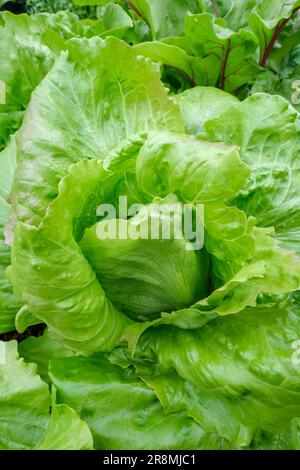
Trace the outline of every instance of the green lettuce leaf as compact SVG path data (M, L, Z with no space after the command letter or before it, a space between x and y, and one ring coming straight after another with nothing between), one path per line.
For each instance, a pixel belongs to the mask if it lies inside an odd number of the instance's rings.
M257 432L261 431L277 434L285 431L290 419L299 416L299 378L298 367L293 359L293 343L299 336L299 307L293 309L285 307L247 309L243 314L215 320L197 330L185 330L174 327L166 326L149 330L141 337L134 354L128 361L135 364L138 374L156 393L167 412L184 410L209 432L217 432L224 438L239 446L249 446Z
M0 342L0 407L1 413L0 436L0 449L27 449L34 448L43 435L47 426L49 418L50 396L47 384L42 381L36 373L36 367L32 364L26 364L18 357L17 348L17 343L14 341L6 343Z
M8 222L10 211L10 204L9 200L14 171L16 166L16 144L14 136L7 147L0 154L0 240L0 333L5 333L15 329L15 317L22 305L14 296L12 286L6 277L6 269L10 263L10 249L5 242L5 227Z
M78 244L82 237L85 228L94 224L98 205L105 200L105 193L109 193L113 185L113 179L108 171L103 170L103 162L95 160L85 160L70 167L68 175L59 184L59 196L50 204L46 215L39 227L21 223L16 226L14 242L12 250L12 266L10 270L10 278L14 285L16 295L26 303L34 315L49 325L51 329L64 339L64 343L78 350L88 350L92 349L107 350L114 346L128 320L107 298L92 268L84 256ZM57 220L62 221L58 226Z
M243 101L234 103L225 109L220 107L214 115L209 116L206 122L200 121L201 128L205 130L200 137L213 141L219 141L240 146L242 158L251 170L251 175L245 187L234 202L247 214L256 218L258 225L265 227L274 226L277 238L284 243L285 247L299 253L300 230L300 214L299 209L300 191L300 176L298 160L299 146L299 115L282 97L258 93ZM198 122L197 115L184 114L187 120L186 128L196 127ZM178 99L182 108L185 100L189 101L194 93L197 98L198 93L196 89ZM208 88L201 91L203 95L208 94L207 103L216 92ZM225 99L230 97L224 94Z
M5 105L13 107L17 110L24 110L28 104L32 92L46 74L52 64L52 56L51 52L40 40L42 31L41 26L27 15L14 15L8 12L2 12L0 24L0 59L1 63L0 80L6 84L6 100Z
M123 37L133 26L133 22L131 18L120 5L113 3L109 3L101 9L96 19L84 19L80 20L76 14L68 12L62 11L55 14L41 14L35 15L31 18L42 26L44 30L41 37L42 41L55 53L66 48L65 40L84 37L90 38L96 36L102 37L109 36Z
M22 121L23 112L29 101L32 92L37 85L45 75L51 65L51 51L41 43L39 39L40 35L39 29L31 19L26 15L14 15L8 12L1 12L0 19L0 60L1 64L0 73L0 84L3 90L3 97L0 101L0 151L8 140L8 136L17 130Z
M214 14L217 17L222 17L226 22L229 28L235 31L248 26L248 20L250 14L259 2L256 0L240 0L236 1L232 0L203 0L208 13Z
M206 122L215 117L217 117L225 111L231 106L238 103L237 98L214 87L196 87L177 95L173 98L180 107L180 109L184 122L186 133L200 137L206 132L204 126Z
M23 111L18 111L12 110L8 107L1 105L0 101L0 151L4 149L7 144L8 146L9 140L9 136L17 131L21 125L24 113Z
M185 412L165 413L162 406L153 391L138 378L134 374L132 370L124 370L112 364L99 353L89 357L84 357L53 359L50 364L50 377L57 390L58 401L71 405L88 424L92 432L96 449L122 450L130 449L209 449L230 448L230 444L215 433L205 433L200 424L189 418Z
M57 55L68 47L65 41L74 38L101 36L114 36L123 37L133 25L131 17L118 5L114 4L109 4L104 7L99 18L95 20L80 20L76 14L64 11L53 14L47 14L43 13L30 16L24 14L20 15L14 15L9 12L1 12L0 19L0 59L1 63L0 78L0 91L3 87L3 100L0 96L0 149L4 146L10 134L14 133L19 127L22 121L24 111L27 107L32 93L51 68Z
M1 412L0 435L0 449L5 450L54 449L58 450L77 449L92 449L94 444L88 426L79 417L76 412L66 405L56 404L55 399L55 394L52 395L52 411L50 416L51 397L47 384L40 379L36 372L36 366L32 364L25 364L18 354L16 341L6 342L0 342L0 408Z
M104 159L110 151L122 141L139 132L151 129L168 129L180 132L183 128L177 107L171 103L163 86L160 82L160 74L156 67L143 59L139 60L133 49L117 39L110 38L103 42L99 37L88 40L70 40L69 45L69 58L64 54L56 61L55 65L35 93L26 114L23 126L18 134L19 156L20 165L18 167L14 189L14 205L18 215L23 220L38 223L45 212L48 203L56 197L59 180L65 175L70 164L86 158L97 159ZM143 84L139 82L139 76L143 76Z
M47 429L41 441L36 448L38 450L89 450L93 449L93 440L90 429L87 425L72 408L65 404L55 404L56 393L53 393L52 404L52 410Z
M198 13L202 11L199 2L196 0L166 0L162 2L159 0L133 0L129 1L125 0L129 7L145 20L150 27L152 33L153 39L158 39L170 36L179 36L183 34L184 30L184 21L187 13Z
M140 151L136 165L138 190L151 200L156 196L164 197L170 193L176 194L183 202L196 204L200 203L204 204L205 247L208 252L220 261L231 262L234 267L230 276L235 274L244 262L254 257L254 261L274 262L274 257L279 249L268 237L266 232L265 239L259 230L254 233L254 222L252 218L247 219L245 213L233 206L228 206L224 204L233 199L236 194L244 188L249 172L247 166L242 163L235 147L225 147L221 144L213 144L186 137L179 137L166 133L162 134L150 133L148 139ZM289 261L287 253L285 260L287 268L285 275L289 275L288 268L295 282L292 282L295 290L299 284L299 264L292 254ZM273 276L273 285L274 291L280 287L276 285L276 276ZM291 285L291 277L285 284L285 290ZM223 275L222 282L228 280L228 276ZM220 131L220 126L211 129ZM224 124L230 125L229 118ZM233 132L229 134L233 140ZM279 256L277 260L281 265ZM279 255L283 256L284 250Z

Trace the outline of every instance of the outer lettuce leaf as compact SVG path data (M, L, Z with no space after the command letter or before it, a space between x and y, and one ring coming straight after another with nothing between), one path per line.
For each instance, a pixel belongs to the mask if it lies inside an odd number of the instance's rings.
M259 432L255 437L250 445L250 449L259 450L300 450L300 423L299 418L294 418L287 427L280 435L276 435L269 433L263 432Z
M71 26L76 22L76 15L59 14L50 16L42 15L35 17L31 17L25 14L15 15L9 12L1 12L0 17L0 59L1 63L0 78L0 83L4 90L4 99L0 100L0 149L4 146L8 139L9 135L14 133L20 126L22 122L24 112L29 102L32 92L48 72L52 65L54 58L51 48L46 45L42 38L48 25L59 30L60 34L71 30Z
M52 413L49 417L49 409L51 404L49 388L36 373L36 366L32 364L24 364L23 360L18 356L16 341L6 343L0 341L0 406L1 412L0 435L0 449L6 449L25 450L38 448L45 449L89 449L93 447L92 437L87 426L72 409L65 405L56 405L54 395L52 401Z
M15 137L12 137L9 144L0 154L0 166L1 170L0 175L0 236L1 240L4 240L4 230L10 215L10 194L12 186L14 174L15 169L17 165L16 158L16 144Z
M113 179L108 171L103 170L103 163L96 160L86 160L70 167L68 175L59 184L59 196L50 204L45 217L39 227L21 223L16 226L14 243L12 251L12 264L9 276L13 282L16 295L27 303L32 313L48 325L66 344L78 350L108 350L115 345L124 327L129 321L123 314L119 312L107 298L92 268L84 256L78 244L82 237L86 227L93 225L96 221L96 211L99 204L106 200L105 194L110 192L114 185Z
M6 278L6 269L10 263L10 248L4 243L5 236L4 232L5 226L9 219L10 211L9 197L12 184L14 171L16 166L16 147L15 138L12 138L7 148L0 153L0 239L0 333L4 333L15 329L15 315L21 307L20 303L13 294L11 283Z
M245 190L236 202L247 214L255 216L259 225L275 227L277 237L289 248L299 252L299 244L300 238L299 231L300 223L299 200L300 171L298 161L299 146L298 115L289 105L286 101L279 97L258 94L252 96L239 105L232 109L230 116L231 121L225 124L227 137L223 133L224 129L223 125L228 117L229 110L218 118L207 123L206 128L210 138L217 140L225 140L229 143L235 143L240 145L243 158L253 171ZM230 128L234 118L238 120L241 125L232 132ZM220 124L218 131L214 132L213 127ZM253 115L260 117L253 122Z
M80 419L77 413L71 408L68 405L55 403L55 394L54 392L52 402L52 410L49 422L48 427L41 441L36 448L38 450L89 450L93 449L93 440L90 429L84 421Z
M65 175L70 164L86 158L102 159L123 140L138 132L153 129L168 129L180 132L183 128L177 108L170 101L164 88L159 79L160 75L156 67L142 59L138 60L135 52L123 42L113 38L103 41L97 37L90 40L73 40L69 42L69 59L64 53L60 58L35 93L28 108L23 126L18 136L20 151L19 158L21 162L18 168L14 190L14 204L19 217L30 222L38 223L43 215L48 204L57 194L57 186L60 179ZM139 81L143 75L143 84Z
M245 276L250 282L252 293L256 289L258 293L279 293L284 294L295 291L299 288L300 276L300 258L292 252L285 249L282 246L274 237L274 231L271 229L255 228L252 233L251 228L251 224L246 233L243 232L245 225L241 224L235 228L239 236L235 239L230 240L230 233L235 233L230 226L234 219L228 218L228 224L229 228L227 238L223 241L218 242L218 236L212 241L216 244L214 252L206 241L207 250L214 253L215 257L213 260L213 277L227 283L229 287L233 281L234 286L236 279L239 284ZM242 261L243 257L248 261L247 265L243 267L235 274L234 269L240 265L237 263ZM241 257L231 262L230 255L234 255L234 249L240 252ZM219 248L224 249L225 254L227 250L227 259L222 252L218 253ZM227 290L226 284L215 292ZM233 299L229 295L230 303L234 304ZM243 289L248 286L240 286ZM207 237L210 242L209 234ZM213 298L215 293L210 296ZM225 224L219 228L226 226Z
M220 108L220 115L215 114L204 123L200 119L201 127L206 129L200 137L214 141L219 141L240 146L242 158L251 169L252 173L244 189L234 202L247 214L256 217L258 224L264 227L274 226L277 238L283 242L286 248L291 249L299 253L300 228L300 191L300 176L298 160L299 148L299 114L281 97L258 93L241 102L234 103L226 109ZM197 125L198 117L187 114L187 129ZM190 91L188 98L182 95L181 108L185 99L189 101L191 96L200 92L195 90ZM203 96L207 93L208 100L216 93L209 89L202 89Z
M75 355L73 351L65 347L52 335L51 335L47 329L42 336L36 337L32 336L21 342L18 347L19 353L26 363L35 363L37 366L37 371L38 373L44 381L50 383L50 380L48 374L49 360L58 357L67 357Z
M204 126L206 122L215 117L217 117L225 111L226 111L228 107L238 103L238 99L231 95L213 87L196 87L186 91L174 97L175 102L180 106L180 109L184 122L186 133L192 135L199 137L205 132Z
M123 371L120 367L115 366L106 359L100 353L91 357L83 357L59 359L52 360L50 364L50 376L52 381L57 389L58 400L67 403L75 409L88 424L92 432L96 449L120 450L125 449L209 449L229 448L229 444L214 433L205 433L200 424L189 418L185 412L165 413L154 392L135 376L132 370Z
M40 440L47 426L49 416L50 396L47 385L42 381L36 373L36 367L32 364L24 364L17 354L17 343L14 341L7 343L0 342L1 359L0 364L0 405L1 413L0 436L0 449L29 449L35 447L36 443Z
M135 363L138 375L155 391L166 411L171 412L184 410L209 432L217 432L223 437L240 446L248 446L257 432L262 431L278 434L284 431L291 418L299 416L299 393L300 387L298 367L292 360L293 351L292 342L300 336L299 307L294 309L275 307L271 309L256 308L246 310L243 314L215 320L197 330L189 331L167 326L150 330L141 338L131 362Z
M221 256L217 260L213 259L213 275L227 283L220 287L215 291L206 299L200 301L192 308L199 308L199 311L207 309L211 313L215 311L222 315L237 313L247 306L255 306L258 295L267 293L286 294L295 291L300 288L300 258L293 253L284 249L274 238L274 234L272 230L268 229L254 228L255 251L251 259L235 275L232 268L236 263L224 262ZM232 248L232 254L236 242L234 239L231 245L227 242L228 246ZM246 236L240 238L240 244L246 241ZM236 250L241 249L236 244Z

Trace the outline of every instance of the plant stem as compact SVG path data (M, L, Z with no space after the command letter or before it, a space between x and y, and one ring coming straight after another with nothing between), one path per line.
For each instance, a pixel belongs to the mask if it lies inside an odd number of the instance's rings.
M129 0L124 0L127 4L129 7L130 8L141 18L145 21L146 21L142 14L140 12L133 3Z
M188 73L181 69L176 67L173 67L176 69L190 82L192 87L195 87L197 85L193 77L191 77Z
M147 20L134 4L129 0L124 0L125 2L128 6L130 8L142 19L143 19L148 26L150 26L149 27L151 31L151 27L148 21Z
M47 325L43 324L38 324L27 328L22 334L17 332L16 330L4 334L0 334L0 341L6 341L17 340L18 342L19 343L24 340L31 336L37 337L42 336Z
M210 0L211 5L214 12L217 17L219 16L217 7L214 0Z
M291 15L282 22L275 30L272 37L270 42L266 48L264 52L263 56L259 64L263 67L265 67L268 59L272 51L275 44L278 39L280 34L285 27L293 16L296 13L300 10L300 6L299 6L292 11Z
M226 76L225 76L227 64L231 46L230 38L228 38L227 46L224 58L222 65L220 79L220 87L223 91L224 89Z

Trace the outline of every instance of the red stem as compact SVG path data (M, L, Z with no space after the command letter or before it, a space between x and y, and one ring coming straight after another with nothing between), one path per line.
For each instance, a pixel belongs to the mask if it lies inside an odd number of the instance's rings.
M300 6L299 6L292 11L291 15L282 22L275 30L270 42L266 48L264 52L263 56L259 64L263 67L265 67L268 59L272 51L276 41L278 40L280 34L285 27L293 16L296 13L300 10Z
M226 50L224 58L222 65L220 79L220 87L223 91L224 90L225 84L225 75L227 64L231 46L230 38L228 38L228 41Z
M147 20L144 17L134 4L129 0L124 0L127 4L129 7L130 8L141 18L148 24Z
M194 87L197 85L197 84L193 78L194 77L191 77L188 73L181 69L176 67L172 67L178 70L181 74L189 80L193 88Z
M219 16L217 7L216 6L215 2L214 0L210 0L211 5L214 12L217 17Z

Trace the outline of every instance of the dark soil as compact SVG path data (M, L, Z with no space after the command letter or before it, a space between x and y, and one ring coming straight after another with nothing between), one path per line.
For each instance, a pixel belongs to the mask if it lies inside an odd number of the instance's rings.
M18 0L17 2L7 1L0 9L1 11L5 10L10 11L15 14L19 14L27 12L26 11L26 4L24 0Z
M31 336L33 336L37 337L42 336L47 325L43 324L39 324L30 327L23 333L21 334L16 331L8 332L10 333L0 334L0 340L3 341L17 340L19 343Z

